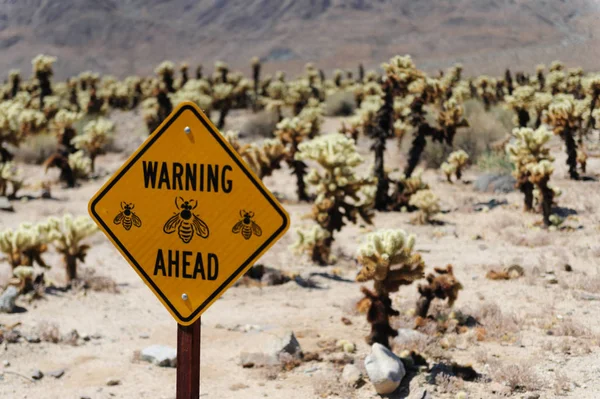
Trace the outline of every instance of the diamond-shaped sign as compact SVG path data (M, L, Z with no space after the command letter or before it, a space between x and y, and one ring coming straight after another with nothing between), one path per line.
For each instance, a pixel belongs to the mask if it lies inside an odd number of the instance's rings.
M196 105L185 101L179 106L106 183L90 201L89 212L99 226L178 322L183 325L191 324L266 251L284 234L289 225L289 218L286 212Z

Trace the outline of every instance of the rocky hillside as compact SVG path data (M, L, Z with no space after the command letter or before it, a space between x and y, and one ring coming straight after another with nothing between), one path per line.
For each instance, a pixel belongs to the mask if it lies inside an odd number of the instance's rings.
M433 70L461 60L469 72L499 73L507 66L525 68L560 57L568 63L594 69L600 50L598 46L600 5L596 0L271 0L101 0L0 0L0 69L18 68L30 72L30 59L41 51L58 56L57 75L63 77L87 69L121 76L132 73L148 73L163 59L183 60L210 65L219 58L236 67L246 67L251 56L258 55L267 62L267 69L284 68L291 71L298 71L306 61L313 61L327 70L336 67L355 67L360 60L368 66L375 66L395 54L411 53L422 67Z

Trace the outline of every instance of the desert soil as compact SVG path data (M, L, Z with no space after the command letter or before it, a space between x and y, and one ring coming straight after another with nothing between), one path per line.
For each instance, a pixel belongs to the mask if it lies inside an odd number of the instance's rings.
M417 250L423 254L429 272L436 266L454 265L455 273L464 287L453 310L480 316L487 309L499 308L502 313L488 319L488 335L479 341L471 334L448 334L445 340L435 337L432 345L450 347L440 352L450 360L471 365L482 375L480 381L439 385L431 384L423 373L406 380L400 390L389 398L423 398L425 390L433 398L454 398L459 390L467 392L469 398L537 397L597 398L600 390L599 334L600 330L600 240L600 183L594 181L574 182L567 179L562 145L557 140L552 147L557 159L554 183L564 191L558 202L563 211L577 212L564 223L575 228L549 232L533 226L542 216L523 213L521 193L502 194L476 192L471 184L480 172L473 168L466 172L465 183L447 184L438 171L426 170L423 178L440 198L444 212L437 217L441 225L413 226L410 213L377 213L372 226L349 226L336 236L334 251L339 261L334 266L318 267L290 251L297 227L310 223L302 217L310 211L310 204L297 204L288 169L277 170L264 183L277 194L292 217L292 228L258 263L292 274L311 275L318 288L304 288L293 280L283 285L259 287L255 284L242 284L230 289L202 316L202 398L283 398L290 399L332 397L365 399L378 397L369 381L358 389L346 387L341 380L341 367L327 360L332 356L322 353L324 360L304 363L289 372L268 368L242 368L239 355L244 352L268 352L277 338L293 330L305 352L320 352L323 343L345 339L357 344L357 352L351 355L360 369L370 349L365 340L370 328L364 315L356 312L355 305L360 298L360 284L354 282L358 267L353 256L365 232L380 228L399 228L417 235ZM158 367L136 360L136 352L152 344L176 345L176 325L173 319L101 232L88 240L92 246L84 266L117 282L120 293L94 292L54 292L32 303L19 302L26 312L0 315L0 325L15 325L25 335L36 331L42 323L56 323L62 335L76 329L80 336L92 337L89 341L80 340L78 345L39 343L2 344L0 355L0 398L175 398L175 369ZM52 190L55 200L14 201L15 212L0 212L0 228L13 227L24 221L38 221L51 215L86 214L88 200L143 139L144 131L139 114L113 115L119 121L120 145L127 151L103 155L97 162L102 177L67 191L56 184ZM530 388L510 392L500 370L523 364L524 372L538 378ZM523 277L508 281L486 280L485 273L518 263L526 270ZM417 297L416 286L406 286L393 296L395 307L405 314L413 308ZM64 284L64 272L59 255L51 251L45 257L53 267L48 276L60 286ZM403 166L406 150L389 143L386 161L390 168ZM40 166L23 165L29 183L58 177L51 172L45 176ZM33 370L66 370L60 380L48 376L36 382L27 379ZM359 146L368 166L372 162L368 140L360 139ZM487 211L477 211L477 204L494 200L505 203ZM588 165L589 175L599 177L600 160L592 158ZM0 261L0 282L5 283L11 272L6 261ZM335 131L342 120L328 117L323 131ZM412 328L411 318L405 315L394 321L396 327ZM240 124L244 115L233 115L230 125ZM545 275L552 271L558 283L551 285ZM120 385L106 386L107 379L120 379ZM435 308L446 314L450 311L442 305ZM33 187L22 194L39 194ZM344 317L351 321L350 326L340 320ZM9 367L1 367L3 361L11 362ZM573 271L564 271L568 263Z

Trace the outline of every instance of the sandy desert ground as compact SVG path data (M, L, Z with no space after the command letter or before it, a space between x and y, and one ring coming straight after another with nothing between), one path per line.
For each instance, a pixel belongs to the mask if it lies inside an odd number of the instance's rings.
M361 370L369 348L364 339L370 328L363 314L356 313L355 304L361 297L360 284L354 282L358 268L353 256L364 232L379 228L400 228L417 235L417 250L423 254L429 272L436 266L454 265L455 272L464 287L453 310L477 318L487 333L479 338L474 329L462 334L450 333L397 341L395 352L417 348L462 364L471 364L481 377L472 383L456 379L430 381L431 372L410 373L392 398L453 398L463 390L471 398L598 398L600 389L600 203L600 181L568 181L561 142L553 143L557 169L553 180L563 191L558 204L574 214L564 224L574 228L549 232L533 226L542 216L523 213L521 194L477 193L471 184L479 174L475 167L466 172L465 183L447 184L438 171L426 170L423 178L440 198L444 212L436 218L444 224L423 226L412 225L409 213L377 213L372 226L348 226L337 236L334 246L338 264L321 268L288 250L295 239L294 228L309 222L302 219L311 205L297 203L288 170L282 168L264 181L278 195L292 218L292 229L258 263L307 279L315 288L306 288L294 280L273 287L249 283L230 288L202 317L201 397L205 398L348 398L365 399L378 397L369 381L359 388L348 387L341 378L342 363L353 361ZM176 325L169 314L101 232L89 240L92 246L84 267L115 280L121 293L85 291L55 291L32 303L19 302L26 312L0 315L0 325L14 325L25 336L37 333L44 323L56 323L62 335L76 330L80 337L75 346L65 343L3 343L0 347L0 398L138 398L175 399L175 369L158 367L138 360L135 353L152 344L176 345ZM54 200L15 201L15 212L0 212L0 229L62 213L86 214L88 200L127 157L128 151L103 155L98 161L99 173L104 176L70 191L53 186ZM305 352L319 353L321 360L305 362L288 372L276 367L243 368L240 363L241 353L266 352L288 331L293 331ZM401 288L392 300L403 315L394 319L394 327L412 328L414 322L407 314L414 306L418 292L415 285ZM127 132L128 141L120 144L130 151L143 140L142 117L118 115L120 133ZM491 281L484 276L491 269L498 270L514 264L522 265L526 275L511 281ZM45 258L53 267L49 275L59 286L65 281L60 256L50 251ZM386 164L400 167L404 161L404 151L389 143ZM356 353L344 355L329 348L340 338L356 343ZM30 181L57 177L38 166L27 165L25 171ZM57 379L47 375L38 382L28 379L35 368L47 373L64 368L64 375ZM368 140L361 139L358 145L368 164L372 163ZM590 160L587 175L599 177L600 159ZM342 119L328 118L322 131L335 131ZM0 259L0 282L9 279L10 266ZM502 205L491 207L478 205L495 200ZM119 379L120 385L107 386L107 379ZM435 310L447 315L451 310L439 305ZM237 115L229 123L238 124L244 115ZM443 360L430 360L430 368Z

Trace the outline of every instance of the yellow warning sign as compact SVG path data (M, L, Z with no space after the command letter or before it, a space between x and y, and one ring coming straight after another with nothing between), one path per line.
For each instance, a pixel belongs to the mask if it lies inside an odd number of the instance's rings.
M196 105L185 101L179 106L106 183L90 201L89 212L94 220L179 323L183 325L191 324L266 251L284 234L289 225L289 218L286 212Z

